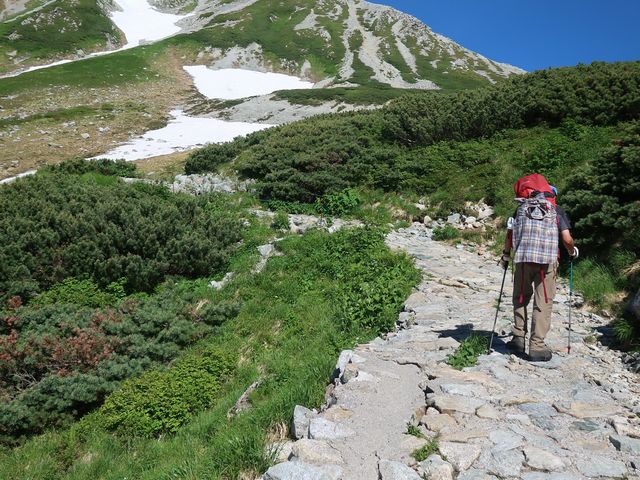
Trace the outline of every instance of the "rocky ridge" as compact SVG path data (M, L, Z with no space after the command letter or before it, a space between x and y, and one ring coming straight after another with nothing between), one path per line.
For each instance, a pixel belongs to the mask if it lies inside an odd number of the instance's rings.
M405 304L405 311L399 315L397 331L341 354L331 383L327 389L326 404L317 412L298 405L294 411L291 434L297 440L271 445L279 454L279 462L264 474L263 480L315 479L320 480L480 479L567 480L586 478L640 478L640 387L637 375L624 368L623 355L606 347L607 326L602 318L574 305L571 354L567 354L568 289L562 283L554 300L553 326L547 340L555 355L549 363L531 363L505 350L511 316L510 281L504 291L493 353L481 356L476 366L457 371L446 364L446 358L471 331L487 334L491 331L502 273L492 256L433 241L431 228L417 223L389 234L387 245L412 256L425 278ZM428 456L420 462L411 454L422 447Z

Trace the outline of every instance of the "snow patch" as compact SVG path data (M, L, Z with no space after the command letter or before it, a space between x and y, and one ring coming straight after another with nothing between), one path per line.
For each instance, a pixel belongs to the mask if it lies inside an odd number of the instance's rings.
M176 34L181 31L181 28L175 24L189 15L177 15L160 12L151 6L148 1L136 0L114 0L121 10L112 11L111 18L113 22L125 35L127 42L123 49L135 47L142 43L147 43L156 41Z
M196 66L183 66L184 70L192 76L194 84L200 93L211 99L223 99L227 100L244 98L252 96L265 95L279 90L300 89L309 89L313 87L313 83L302 80L296 77L282 74L260 72L238 69L227 69L213 70L201 65Z
M172 153L203 146L209 143L219 143L231 141L236 137L244 135L271 127L273 125L238 122L227 122L217 119L186 116L181 110L174 110L170 112L173 118L167 126L160 129L149 131L142 136L132 140L128 143L95 158L122 159L130 161L143 159Z
M33 175L38 171L36 170L30 170L25 172L24 172L15 176L0 180L0 184L8 184L20 178L28 176Z

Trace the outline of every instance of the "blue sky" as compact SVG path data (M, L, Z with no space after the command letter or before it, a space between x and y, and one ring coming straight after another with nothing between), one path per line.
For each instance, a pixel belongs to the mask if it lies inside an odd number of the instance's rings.
M389 5L415 16L435 30L464 46L494 60L512 64L530 71L547 67L568 66L596 61L640 60L640 0L437 0L372 0L378 3Z

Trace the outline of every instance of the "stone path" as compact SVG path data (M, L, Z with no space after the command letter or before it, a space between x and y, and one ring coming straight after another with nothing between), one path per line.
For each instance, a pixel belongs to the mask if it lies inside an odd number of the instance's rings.
M603 319L574 307L572 354L566 354L568 305L566 287L559 286L555 301L552 328L547 340L555 355L551 362L534 364L505 351L511 317L511 278L507 278L493 354L481 356L478 365L458 372L444 362L471 330L487 333L491 331L502 273L493 258L430 240L431 231L420 223L388 235L387 242L391 248L408 252L425 275L422 283L408 299L398 322L400 330L341 354L332 383L327 390L327 404L320 413L296 406L291 434L299 440L281 445L280 462L265 473L263 480L372 480L437 479L485 480L507 478L530 480L570 480L584 478L640 478L640 386L637 375L625 369L619 354L594 340L605 329ZM438 451L419 463L411 453L436 439ZM423 438L407 433L410 425L413 433L419 432Z

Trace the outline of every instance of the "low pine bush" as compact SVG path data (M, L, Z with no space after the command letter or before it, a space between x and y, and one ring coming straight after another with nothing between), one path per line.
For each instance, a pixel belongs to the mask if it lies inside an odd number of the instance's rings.
M127 381L118 391L108 397L105 403L89 420L106 429L114 431L118 434L133 437L139 436L150 437L173 433L194 414L212 406L220 390L220 386L235 369L236 359L215 347L209 347L181 358L174 366L162 371L156 370L145 373L141 377Z

